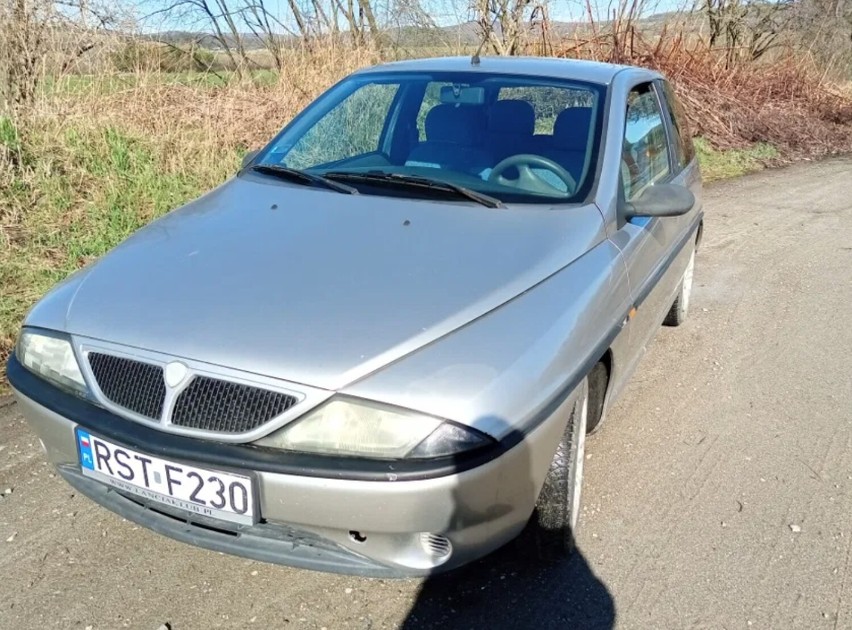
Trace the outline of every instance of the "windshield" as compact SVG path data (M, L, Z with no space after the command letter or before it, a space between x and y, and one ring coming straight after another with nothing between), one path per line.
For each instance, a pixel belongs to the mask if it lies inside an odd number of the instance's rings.
M254 161L253 166L264 165L295 169L349 185L364 194L428 198L434 189L422 185L405 188L412 178L425 179L476 192L498 201L532 203L563 203L581 201L591 188L600 141L604 88L600 85L564 80L491 74L478 72L444 73L369 73L350 77L329 90L286 127Z

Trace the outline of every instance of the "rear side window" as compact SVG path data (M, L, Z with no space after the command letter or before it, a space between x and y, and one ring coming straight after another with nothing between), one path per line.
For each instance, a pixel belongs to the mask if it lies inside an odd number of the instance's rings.
M584 89L569 89L544 86L509 86L500 88L498 95L498 100L526 101L531 107L535 117L534 133L544 135L552 135L558 115L567 108L589 108L594 106L595 98L594 94Z
M667 105L667 114L671 122L671 126L674 134L673 143L676 149L675 163L681 168L685 168L695 156L694 146L685 111L676 96L671 84L667 81L662 81L663 91Z
M635 87L628 96L622 159L622 177L625 199L629 201L637 196L647 187L668 177L671 173L669 162L669 149L663 116L657 96L652 84L648 83Z

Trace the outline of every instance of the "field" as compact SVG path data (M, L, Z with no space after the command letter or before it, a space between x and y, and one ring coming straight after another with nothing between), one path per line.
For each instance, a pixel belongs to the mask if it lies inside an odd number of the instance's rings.
M240 80L228 72L114 72L95 75L70 74L42 80L34 107L25 114L0 115L0 314L0 361L11 351L21 320L29 307L54 283L94 260L143 225L227 179L237 168L242 154L259 146L320 92L353 69L379 61L380 55L374 50L329 46L320 53L293 52L285 74L262 70ZM670 48L657 46L656 55L643 60L671 75L688 109L704 174L708 181L737 175L804 155L817 155L852 149L852 107L848 98L827 93L805 64L784 62L772 70L720 71L715 58L703 57L675 42ZM600 51L585 51L584 56L600 57Z

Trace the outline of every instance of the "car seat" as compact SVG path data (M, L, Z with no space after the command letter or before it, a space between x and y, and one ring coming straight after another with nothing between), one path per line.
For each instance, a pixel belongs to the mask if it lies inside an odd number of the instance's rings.
M454 170L478 175L493 165L494 157L481 147L485 125L485 121L481 108L447 103L434 106L428 113L425 120L425 130L426 140L412 149L405 163L406 166L415 166Z
M535 114L533 106L528 101L518 100L498 100L492 104L488 111L487 145L497 162L501 161L507 157L514 155L531 152L531 141L535 127Z

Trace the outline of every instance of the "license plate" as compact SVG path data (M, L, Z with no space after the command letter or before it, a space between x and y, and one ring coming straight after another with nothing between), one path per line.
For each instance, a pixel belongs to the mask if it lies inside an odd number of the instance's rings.
M78 427L76 433L82 474L108 484L119 490L163 504L205 516L242 524L254 524L254 498L252 480L247 477L166 460L132 450L91 434Z

